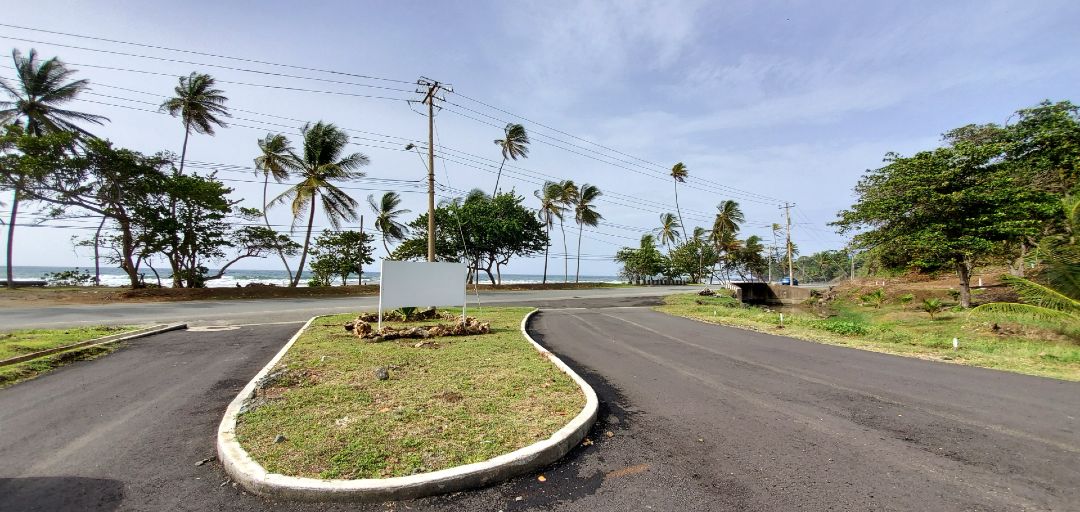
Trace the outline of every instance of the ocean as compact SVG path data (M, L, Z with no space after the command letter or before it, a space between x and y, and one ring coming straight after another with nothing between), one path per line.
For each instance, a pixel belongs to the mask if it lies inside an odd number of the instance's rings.
M283 270L229 269L221 279L208 281L207 287L227 287L244 286L250 283L288 285L287 273ZM13 274L16 280L44 280L47 273L55 273L76 269L72 267L27 266L13 266ZM118 268L110 267L101 267L101 284L105 286L122 286L131 284L127 274ZM517 284L542 283L542 276L529 274L502 274L502 284ZM600 282L615 283L622 282L615 276L581 276L579 282ZM379 284L379 272L365 272L362 279L364 284ZM167 277L172 273L167 269L158 269L162 285L167 287L171 286L171 280ZM144 267L145 282L156 284L158 280L150 269ZM548 283L563 282L563 275L548 274ZM6 266L0 266L0 280L6 279ZM300 286L305 286L310 274L305 271ZM94 271L93 267L78 267L78 271L89 270L92 278ZM485 273L481 273L480 284L489 283ZM349 284L358 284L355 275L349 279ZM332 284L341 285L340 278ZM211 269L210 274L216 273L218 269ZM574 276L570 276L571 283Z

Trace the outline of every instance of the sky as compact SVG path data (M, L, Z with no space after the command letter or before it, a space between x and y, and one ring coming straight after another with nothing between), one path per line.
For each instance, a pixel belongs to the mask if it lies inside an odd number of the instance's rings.
M843 247L846 241L827 224L855 200L851 191L864 171L879 167L888 151L908 155L939 146L942 132L972 123L1006 123L1014 111L1045 101L1080 100L1080 32L1074 30L1080 3L1067 1L879 2L658 1L430 2L185 2L65 1L39 0L6 5L0 25L0 46L59 58L91 83L91 91L70 104L70 109L107 116L111 122L85 128L119 146L147 153L180 152L184 134L181 121L155 111L182 76L194 71L214 75L234 111L229 128L190 137L185 172L217 172L243 206L262 206L262 181L253 168L257 139L277 131L297 142L301 124L321 120L349 130L356 150L370 157L365 178L342 186L362 204L366 231L372 227L366 196L394 189L403 195L407 223L426 210L426 168L420 156L404 149L408 142L427 144L427 122L414 83L423 76L452 86L436 118L439 154L435 167L442 199L476 187L491 193L501 156L495 143L507 122L523 123L532 140L527 159L507 162L500 186L525 196L525 206L537 207L533 193L546 178L596 184L605 194L597 206L605 221L581 232L581 275L614 275L613 253L658 226L661 213L676 212L674 183L667 173L677 161L689 168L690 180L678 186L678 203L686 226L709 228L721 200L738 200L747 218L740 236L759 235L771 244L773 223L785 224L783 204L791 202L791 236L802 254ZM71 218L16 228L14 265L92 266L91 255L72 248L71 237L91 234L97 219ZM504 273L540 273L545 262L543 256L512 261ZM549 273L562 274L564 241L558 229L554 235ZM569 273L573 280L578 230L572 221L565 226ZM270 210L270 221L288 232L292 218L285 207ZM278 269L279 259L238 262L239 269ZM0 58L0 77L11 78L11 60ZM7 218L10 199L5 191L0 214ZM270 182L271 198L288 187ZM32 207L24 223L38 222ZM316 232L329 224L317 216Z

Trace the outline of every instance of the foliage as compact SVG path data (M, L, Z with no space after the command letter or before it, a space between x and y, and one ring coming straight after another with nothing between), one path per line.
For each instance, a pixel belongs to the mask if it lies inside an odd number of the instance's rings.
M507 159L517 160L519 158L527 158L529 139L525 129L522 124L508 123L504 128L504 138L493 140L500 148L503 159L500 165L495 186L493 193L498 194L499 190L498 186L501 176L501 172Z
M537 211L537 215L543 225L548 236L548 240L545 246L545 253L544 272L542 282L546 284L548 261L548 255L550 247L550 233L556 219L562 224L564 214L568 211L569 197L567 186L553 181L545 181L541 189L533 192L534 196L540 200L540 207Z
M901 296L897 297L897 301L906 309L907 305L915 298L914 294L906 294Z
M64 83L76 72L69 69L56 57L43 62L38 59L37 51L31 49L27 57L23 57L19 49L14 49L12 55L15 71L18 77L14 85L0 77L0 87L13 101L0 101L0 124L15 123L25 119L25 128L28 135L35 136L66 131L88 136L92 136L74 122L83 121L100 125L109 119L102 116L61 109L60 106L74 99L90 85L86 79Z
M403 240L406 236L407 227L396 219L401 215L412 211L399 208L402 201L399 193L386 191L377 203L373 195L369 195L367 199L369 206L376 215L375 222L375 229L381 233L384 247L388 255L391 253L386 242Z
M343 285L347 285L349 276L356 274L359 279L362 275L362 267L366 264L372 264L374 248L370 244L375 240L372 235L353 230L337 231L324 230L322 234L316 238L311 269L312 273L316 278L312 280L322 286L330 286L331 276L340 276Z
M678 199L677 188L678 183L685 183L686 179L688 176L688 169L681 161L673 166L670 172L670 176L674 179L675 193L675 200L679 221L678 223L679 227L683 227L683 238L687 238L685 230L685 224L681 215L681 211Z
M267 198L268 182L272 175L278 184L289 178L289 171L295 168L296 157L295 151L287 137L282 134L267 133L266 137L257 141L260 153L254 160L257 175L262 171L264 180L261 215L268 230L273 230L268 219L268 202ZM290 284L294 278L284 251L276 251L285 267Z
M676 242L679 237L679 230L682 226L675 214L669 213L660 214L660 227L652 230L660 236L660 244L668 246Z
M548 243L548 236L534 213L522 205L524 198L512 192L498 193L492 198L479 191L474 191L465 198L444 202L437 207L435 213L435 245L437 258L444 261L466 262L473 277L482 270L486 273L493 284L501 284L501 267L505 265L514 257L529 257L540 253ZM421 260L427 257L427 213L408 224L412 235L393 250L392 259L403 260ZM493 267L497 275L492 274Z
M73 270L68 270L57 272L48 272L44 274L44 278L47 282L49 286L85 286L93 279L88 270L84 270L80 272L78 266Z
M885 300L884 290L880 289L873 292L865 294L861 297L863 300L872 304L877 308L879 308Z
M927 298L922 301L922 309L930 315L931 321L935 320L935 315L943 309L943 305L940 299L936 298Z
M580 253L582 232L585 225L592 227L596 227L603 216L595 210L595 206L594 201L602 195L601 191L598 187L586 183L576 189L574 194L571 197L571 201L574 206L575 217L575 221L579 226L579 234L577 252L577 269L575 275L575 282L579 282L580 268Z
M193 72L188 76L179 78L179 84L173 89L176 96L166 99L159 107L159 112L166 112L174 117L180 116L185 128L185 135L181 157L179 171L182 175L188 138L192 130L199 134L214 135L214 126L228 127L221 117L232 117L224 103L228 100L221 90L215 88L216 82L210 75Z
M650 234L646 234L641 237L640 246L636 248L624 247L616 253L614 261L622 265L618 275L628 280L632 280L651 277L663 273L668 266L667 259L657 248L655 237Z

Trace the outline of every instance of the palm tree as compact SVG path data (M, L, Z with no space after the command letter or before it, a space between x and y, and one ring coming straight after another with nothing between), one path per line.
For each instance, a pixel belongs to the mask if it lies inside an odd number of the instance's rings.
M76 72L68 69L57 57L42 62L38 60L36 51L32 49L26 58L16 48L12 54L17 81L14 85L0 78L0 87L13 101L0 101L0 124L11 124L17 126L20 133L36 136L66 131L78 134L93 136L73 122L83 121L100 125L109 119L101 116L61 109L57 107L76 98L79 93L88 89L89 83L86 79L64 83ZM14 287L13 270L13 239L21 193L26 185L25 178L21 178L12 186L13 198L8 226L7 249L7 283L9 288ZM25 127L21 126L25 119Z
M575 283L579 281L580 273L580 250L582 234L584 225L588 225L595 228L603 217L596 211L594 201L603 194L598 187L586 183L577 189L576 193L573 197L573 201L575 214L575 220L579 225L579 235L576 260L577 265L575 277Z
M519 157L527 159L529 139L525 129L521 124L508 123L504 129L504 138L494 140L495 145L500 146L503 159L498 172L495 187L493 194L498 194L498 186L501 176L501 172L507 159L512 159L516 161Z
M265 138L257 141L260 153L254 160L256 168L256 175L263 174L264 180L263 197L262 201L264 221L268 229L274 230L269 223L267 211L268 209L267 196L268 180L272 175L278 184L289 178L289 170L294 169L295 156L294 149L286 136L282 134L268 133ZM294 278L284 253L279 249L279 255L286 269L290 282Z
M187 142L191 131L201 134L214 135L214 125L225 128L227 124L216 116L232 117L224 103L229 99L223 95L223 91L214 88L216 80L209 75L192 72L188 77L179 77L179 85L173 89L176 96L163 101L158 111L167 112L174 117L181 116L185 127L185 135L180 163L179 174L183 173Z
M577 194L577 187L572 180L563 180L558 182L559 196L558 203L567 211L574 203L574 199ZM564 243L564 282L568 282L568 254L563 217L559 216L559 221Z
M537 212L538 217L545 226L548 237L548 241L545 247L545 258L544 273L542 283L546 283L546 279L548 264L548 257L550 245L550 232L554 225L555 218L559 220L561 225L563 216L567 209L561 202L565 195L565 190L561 188L559 183L546 180L541 190L534 191L534 196L541 201L541 205Z
M743 213L738 202L731 200L724 200L716 206L718 212L716 215L711 233L710 238L717 250L718 254L723 251L722 247L728 235L733 235L739 231L741 223L745 221ZM724 261L730 260L729 255L725 253Z
M678 183L684 183L688 175L688 169L681 161L673 166L670 175L675 180L675 199L679 221L679 225L683 227L683 237L686 238L685 225L681 216L681 212L678 201L677 188Z
M660 235L660 243L667 246L676 241L679 235L678 230L681 226L675 215L670 213L665 213L660 215L661 227L652 230Z
M412 211L398 208L402 201L398 193L390 191L384 193L379 202L374 201L374 195L369 195L367 199L369 206L376 215L375 222L375 227L382 235L384 247L389 258L390 252L387 244L387 240L394 241L405 239L407 227L395 219L399 216Z
M703 242L707 241L711 234L711 232L697 225L692 232L692 239L697 246L699 257L699 264L698 273L701 277L704 275L703 264L704 257Z
M365 173L354 170L370 163L368 157L361 153L354 153L343 157L349 138L347 134L332 124L325 124L321 121L314 125L306 124L301 130L303 137L303 155L293 157L292 165L297 169L301 181L287 190L272 201L271 206L290 201L293 218L292 226L294 230L305 208L309 208L306 236L298 269L290 286L295 287L299 284L308 252L315 213L316 199L321 198L324 212L334 229L340 229L341 220L352 221L357 218L356 208L359 204L343 191L330 182L337 181L346 181L363 177Z
M43 62L38 60L36 51L31 48L28 57L23 57L17 48L11 52L18 81L14 86L0 77L0 87L13 101L0 101L0 125L18 122L25 118L25 133L33 136L64 131L93 136L73 122L83 121L100 125L109 119L102 116L60 109L56 107L76 98L78 94L90 88L88 80L78 80L65 83L76 71L69 69L56 57Z

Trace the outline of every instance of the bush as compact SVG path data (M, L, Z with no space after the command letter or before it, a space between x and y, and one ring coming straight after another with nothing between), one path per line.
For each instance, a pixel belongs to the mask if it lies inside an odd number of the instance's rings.
M843 335L865 335L870 333L869 328L864 324L855 320L827 320L819 323L815 327L837 333Z
M53 273L45 273L44 278L47 282L49 286L87 286L92 278L88 270L83 270L81 274L77 266L75 270L70 270Z

